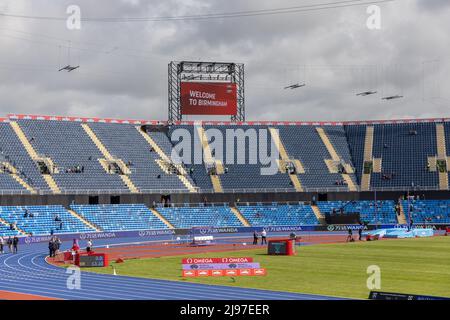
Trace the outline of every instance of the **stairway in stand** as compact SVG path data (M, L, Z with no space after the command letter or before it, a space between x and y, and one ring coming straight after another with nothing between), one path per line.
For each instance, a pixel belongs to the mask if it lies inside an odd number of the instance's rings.
M324 160L327 165L329 169L330 173L338 173L337 169L335 165L336 163L341 162L341 158L338 154L329 138L324 129L320 127L316 127L316 130L329 153L331 157L331 160L325 158ZM358 191L358 190L350 174L353 173L353 168L348 164L344 164L347 173L342 173L341 175L348 187L348 191Z
M210 176L211 181L215 193L223 193L222 183L219 175L224 173L224 170L222 162L215 159L212 155L211 150L208 143L208 139L205 132L203 127L199 125L196 125L197 132L200 139L203 150L204 158L205 165L214 167L216 169L216 173L211 173Z
M448 165L449 165L448 160L446 148L446 143L444 126L441 122L436 125L436 133L437 145L438 153L436 161L441 161L439 162L445 163L445 170L439 169L438 165L439 181L439 190L448 190L449 188L448 174L449 170Z
M17 122L11 120L10 124L19 139L27 152L31 159L35 162L39 160L46 160L51 162L51 159L44 159L40 157L34 149L30 142ZM61 191L56 182L50 174L42 174L42 176L51 190L55 194L61 194Z
M161 158L160 161L156 161L162 170L167 174L171 174L170 170L169 170L168 166L171 165L175 166L180 174L177 175L178 178L188 190L192 193L196 193L198 191L186 177L187 173L183 165L173 163L173 161L169 158L155 141L145 132L139 126L135 127L142 136L158 155Z
M138 193L140 192L131 179L131 178L127 175L131 173L129 169L121 159L115 159L110 153L106 147L97 136L94 132L87 123L80 124L84 130L102 154L105 159L97 159L107 173L111 174L110 170L108 169L109 163L114 163L120 168L121 172L120 177L125 186L129 189L131 193Z
M276 146L278 150L281 159L278 163L279 169L281 173L286 173L286 163L291 162L293 163L296 169L296 173L289 173L289 177L294 187L297 192L303 192L304 190L302 185L297 174L300 173L305 173L302 163L297 159L290 159L290 158L281 139L279 135L279 131L274 128L269 128L269 131Z

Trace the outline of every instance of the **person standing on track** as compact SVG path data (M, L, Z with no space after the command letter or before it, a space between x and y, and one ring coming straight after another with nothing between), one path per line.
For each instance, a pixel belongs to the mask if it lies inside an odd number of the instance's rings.
M258 243L258 235L256 231L257 230L254 230L253 237L253 245L257 245Z
M52 237L49 242L48 246L49 250L49 255L50 257L54 257L55 247L55 242L54 237Z
M59 255L60 249L60 245L61 247L62 241L57 237L55 237L54 245L55 247L55 257L58 253Z
M86 250L88 253L92 251L93 244L90 238L87 242L87 245Z
M264 227L261 233L261 245L266 244L267 244L267 233L265 229Z
M17 236L15 235L12 241L13 243L13 248L14 254L17 254L18 252L18 244L19 240Z
M1 235L0 237L0 254L3 254L4 252L4 239Z
M14 252L12 250L12 240L10 235L7 241L7 243L9 250L10 253Z
M353 236L353 232L351 228L352 227L348 227L348 233L347 240L345 241L349 242L353 242L354 241Z

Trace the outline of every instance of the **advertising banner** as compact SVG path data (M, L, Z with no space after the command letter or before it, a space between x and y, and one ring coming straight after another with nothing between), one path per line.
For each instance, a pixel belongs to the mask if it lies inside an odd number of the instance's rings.
M196 82L181 82L181 113L184 115L236 115L237 111L237 87L235 83L218 83Z
M410 294L398 293L385 292L371 291L369 295L369 299L372 300L391 300L389 301L398 300L420 301L429 300L450 300L450 298L444 297L431 296L419 295Z
M170 229L150 230L128 231L99 232L83 233L55 234L63 241L67 241L75 239L80 240L99 240L106 239L129 238L153 239L164 236L164 237L187 235L191 236L198 235L211 235L232 234L260 232L265 229L270 236L272 233L309 232L321 231L336 232L345 232L350 228L355 231L362 227L359 225L304 225L302 226L283 226L249 227L202 227L194 229ZM19 236L19 243L28 245L36 243L48 242L51 239L52 235L44 235L40 236ZM448 224L431 224L423 225L415 224L413 228L420 228L438 230L444 231L450 227ZM394 225L369 225L364 227L363 231L387 228L403 228L406 226ZM249 260L247 261L221 261L213 263L230 263L232 262L243 263L254 262ZM185 262L188 263L203 263L201 262ZM212 263L210 262L202 262L205 263Z
M218 263L216 264L236 263L251 263L253 262L253 258L249 257L224 257L220 258L186 258L182 259L182 264L211 264Z
M267 270L264 268L246 268L244 269L220 269L198 270L182 270L182 277L188 278L189 277L214 277L225 276L229 277L240 276L263 276L267 275Z
M124 238L138 237L144 239L150 239L154 237L165 236L170 236L184 234L186 234L190 231L186 229L164 229L160 230L150 230L128 231L106 232L77 233L55 234L63 241L70 241L74 239L83 241L88 239L93 240L111 239ZM28 245L36 243L49 242L53 235L44 235L42 236L27 236L19 238L19 243Z
M260 264L258 263L239 263L235 264L231 263L229 264L213 263L211 264L183 264L182 267L183 270L195 270L193 269L200 270L207 270L234 269L249 269L247 268L255 269L260 268Z

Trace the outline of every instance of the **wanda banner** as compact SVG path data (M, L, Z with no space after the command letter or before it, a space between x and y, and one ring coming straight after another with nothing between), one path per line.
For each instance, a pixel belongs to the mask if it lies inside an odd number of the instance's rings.
M237 115L237 87L235 83L216 83L194 82L181 82L181 113L184 115Z

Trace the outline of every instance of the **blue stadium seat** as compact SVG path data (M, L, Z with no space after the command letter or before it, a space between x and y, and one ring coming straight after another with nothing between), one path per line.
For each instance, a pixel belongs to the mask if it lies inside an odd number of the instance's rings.
M349 202L341 201L318 202L317 205L322 213L323 214L331 214L334 208L338 213L342 207L344 209L344 215L346 212L353 213L359 213L361 221L371 224L397 224L397 219L395 211L395 201L384 200L382 201L350 201Z
M131 173L129 176L135 185L143 192L146 190L175 190L188 192L186 187L175 174L166 174L155 161L161 159L155 151L151 151L151 147L133 125L125 124L92 123L88 124L112 155L122 160L126 163L131 162ZM163 133L149 133L158 145L164 150L166 155L170 157L172 147L169 138Z
M58 186L63 192L74 191L90 191L103 190L120 191L125 194L129 190L118 175L108 174L103 168L98 160L104 158L100 151L95 145L78 122L38 120L19 120L18 122L25 134L37 153L51 158L59 172L52 175ZM83 173L75 173L67 172L72 168L77 166L84 167Z
M86 225L81 220L71 215L63 206L59 206L8 206L0 207L0 217L8 223L15 223L18 228L29 234L38 235L49 235L53 232L54 234L73 233L94 232L95 230ZM26 212L33 215L33 217L25 217ZM61 221L54 221L58 216Z
M192 207L158 207L157 209L171 224L177 228L208 227L239 227L243 226L237 217L232 213L230 208L225 204L221 205Z
M122 205L72 205L71 208L90 222L105 231L145 230L160 229L165 229L168 227L158 218L143 204L124 204Z
M415 224L419 223L448 224L450 223L450 200L402 200L402 206L407 220L412 219L413 223Z
M245 205L238 205L238 209L252 226L288 226L311 225L317 225L319 223L310 205L306 205L302 203L296 204L267 204Z

